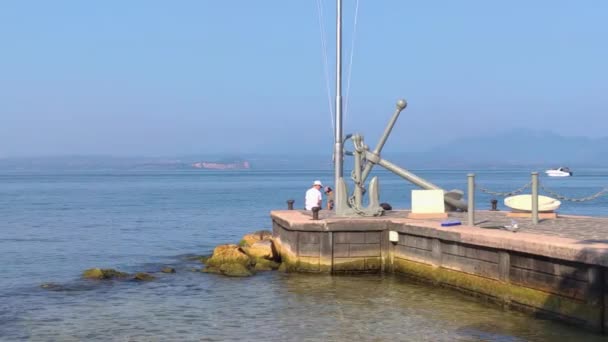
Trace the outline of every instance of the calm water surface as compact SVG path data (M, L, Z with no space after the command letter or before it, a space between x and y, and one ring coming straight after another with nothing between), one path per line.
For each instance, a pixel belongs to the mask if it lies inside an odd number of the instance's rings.
M34 173L0 172L0 255L2 274L0 278L0 340L66 341L97 340L135 341L266 340L353 340L466 341L607 341L604 337L499 308L450 291L413 283L398 276L324 276L266 273L245 279L234 279L190 271L200 265L187 260L185 254L209 254L217 243L237 242L244 233L270 227L269 210L286 207L285 200L292 197L300 207L305 190L314 179L330 182L332 171L259 171L237 172L145 171L97 172ZM476 171L478 185L500 191L511 191L530 181L527 170L476 170L444 171L418 170L417 174L447 189L466 187L466 172ZM545 186L569 196L587 196L608 185L608 170L580 170L575 177L564 179L540 178ZM159 270L162 265L176 266L177 274L158 274L158 280L147 283L117 282L98 283L80 280L81 271L93 267L110 267L129 272ZM409 208L410 185L387 173L380 173L382 200L401 208ZM603 197L593 202L562 205L561 213L608 216L608 200ZM480 209L488 208L491 197L478 193ZM58 290L41 289L40 284L50 282L60 284Z

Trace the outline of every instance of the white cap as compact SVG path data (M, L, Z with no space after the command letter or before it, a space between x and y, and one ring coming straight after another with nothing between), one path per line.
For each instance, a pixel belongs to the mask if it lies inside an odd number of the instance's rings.
M316 180L313 182L313 186L318 185L322 187L323 185L320 180Z

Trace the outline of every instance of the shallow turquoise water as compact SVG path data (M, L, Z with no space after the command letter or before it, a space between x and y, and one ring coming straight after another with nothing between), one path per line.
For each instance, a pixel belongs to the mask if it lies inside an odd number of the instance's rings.
M570 339L605 340L599 336L495 307L449 291L416 284L400 277L335 277L269 273L246 279L232 279L189 271L195 264L184 259L185 254L207 254L219 243L236 242L247 232L270 227L269 210L286 207L285 199L296 198L296 207L301 206L305 190L315 178L330 183L332 171L257 171L235 172L147 171L36 173L0 172L0 255L2 274L0 278L0 340L159 340L297 340L316 339L335 340L518 341L522 340L545 341ZM514 190L529 181L529 171L476 170L444 171L420 170L415 173L447 189L466 187L466 172L477 172L478 185L500 191ZM129 272L158 270L163 265L176 266L178 273L160 276L152 283L111 282L101 284L79 280L82 270L92 267L111 267ZM564 179L541 179L547 187L570 196L586 196L608 185L608 170L579 170L575 177ZM414 187L387 173L380 173L382 200L398 208L409 208L409 192ZM608 217L608 200L603 197L590 203L575 204L565 203L560 212ZM58 283L63 287L55 291L40 289L40 283ZM488 208L490 197L479 193L479 208Z

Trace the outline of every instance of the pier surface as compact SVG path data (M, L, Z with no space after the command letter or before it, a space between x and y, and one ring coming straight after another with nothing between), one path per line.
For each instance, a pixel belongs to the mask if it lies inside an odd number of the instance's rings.
M389 211L382 217L337 218L330 211L320 211L318 220L313 220L311 212L291 210L271 212L274 236L279 246L279 251L290 271L335 273L350 272L396 272L491 299L512 307L549 316L605 333L608 329L608 218L603 218L562 215L555 219L542 220L535 226L530 218L515 218L519 229L515 232L503 228L513 222L504 211L476 211L475 226L466 226L467 213L450 213L448 219L462 221L462 225L442 227L440 222L446 219L408 219L408 211Z

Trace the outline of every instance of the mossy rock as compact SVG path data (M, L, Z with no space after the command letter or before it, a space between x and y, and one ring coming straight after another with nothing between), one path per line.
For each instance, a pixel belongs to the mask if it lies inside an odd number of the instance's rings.
M114 279L116 278L121 279L128 278L129 276L129 274L124 272L122 272L112 269L104 269L102 270L106 279Z
M238 263L224 263L226 264L222 264L219 268L219 271L224 275L232 277L243 277L252 276L253 274L249 269L242 264Z
M129 274L112 269L108 269L92 268L93 269L88 269L83 272L82 276L87 279L105 280L112 279L123 279L129 277Z
M249 256L243 252L241 248L236 245L231 244L217 246L214 250L213 255L207 261L205 265L215 267L221 267L222 264L231 264L235 263L243 265L246 268L252 265L253 263Z
M249 246L243 247L241 248L244 252L246 254L252 258L256 259L259 258L263 258L271 260L278 259L278 254L271 240L260 241L256 242Z
M174 268L170 267L165 267L161 269L161 272L164 273L176 273L176 270Z
M275 270L279 269L280 265L280 264L274 261L260 258L256 260L255 268L253 268L257 271L268 271Z
M221 272L219 268L218 267L208 266L201 270L200 271L204 273L208 273L221 274Z
M255 243L261 241L267 241L272 239L272 232L271 232L267 230L261 230L250 234L246 234L242 239L239 244L239 246L243 247L247 246L251 246Z
M208 263L207 262L211 257L211 255L202 255L204 256L199 256L195 259L197 260L204 264Z
M157 278L147 273L143 272L139 272L134 275L133 280L138 281L151 281Z
M272 238L272 231L268 230L259 230L252 233L255 235L259 235L262 240L264 240Z

